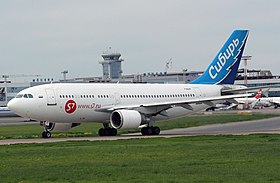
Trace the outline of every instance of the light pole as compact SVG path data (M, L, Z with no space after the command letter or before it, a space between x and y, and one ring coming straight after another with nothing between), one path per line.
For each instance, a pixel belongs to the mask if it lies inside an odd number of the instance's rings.
M248 83L247 72L247 65L249 60L251 60L252 56L242 56L241 60L245 61L244 62L244 84L247 88ZM247 109L249 108L248 101L249 100L245 100L246 102L245 101L245 106L242 108ZM247 96L246 98L248 98Z
M187 82L186 81L186 77L188 69L183 69L183 83L186 84Z

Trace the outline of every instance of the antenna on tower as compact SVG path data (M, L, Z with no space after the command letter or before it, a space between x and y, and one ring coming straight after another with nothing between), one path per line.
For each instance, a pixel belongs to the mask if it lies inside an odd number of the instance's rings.
M172 58L171 58L167 61L166 60L165 66L165 68L166 74L168 70L172 68Z

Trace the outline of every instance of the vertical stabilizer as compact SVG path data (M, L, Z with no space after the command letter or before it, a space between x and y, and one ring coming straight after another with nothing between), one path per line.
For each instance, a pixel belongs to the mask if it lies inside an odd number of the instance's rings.
M238 69L249 32L248 30L235 30L232 34L218 53L214 59L203 74L198 78L190 82L190 84L234 84L234 83Z

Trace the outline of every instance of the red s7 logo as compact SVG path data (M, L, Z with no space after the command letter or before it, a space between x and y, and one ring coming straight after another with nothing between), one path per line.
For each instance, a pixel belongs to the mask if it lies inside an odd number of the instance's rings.
M73 100L68 100L65 105L65 111L70 114L71 113L72 113L76 110L77 106L75 101Z

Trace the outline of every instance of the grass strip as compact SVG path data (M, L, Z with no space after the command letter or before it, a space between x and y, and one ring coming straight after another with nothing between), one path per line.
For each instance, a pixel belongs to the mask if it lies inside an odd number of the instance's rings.
M280 135L249 135L247 136L205 136L170 138L142 139L90 142L87 141L38 144L29 144L7 145L1 146L0 151L0 178L1 182L109 182L235 182L280 182L279 168L280 164Z

